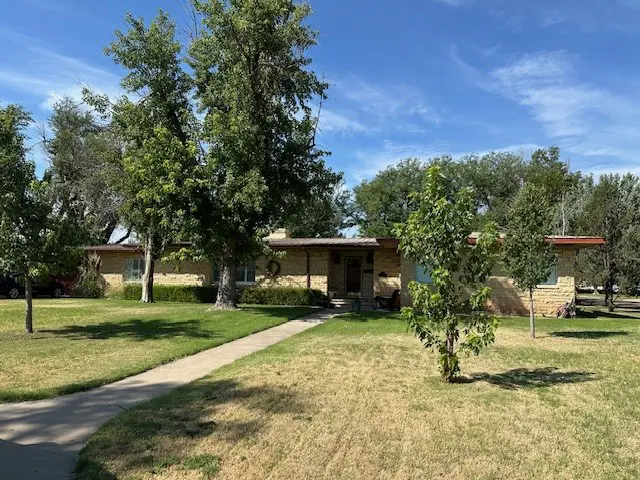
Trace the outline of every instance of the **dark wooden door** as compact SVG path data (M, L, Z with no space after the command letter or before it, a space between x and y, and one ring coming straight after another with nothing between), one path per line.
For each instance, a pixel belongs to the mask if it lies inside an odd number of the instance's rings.
M362 290L362 259L355 257L347 257L345 260L346 276L345 274L346 280L345 284L346 290L346 296L361 296Z

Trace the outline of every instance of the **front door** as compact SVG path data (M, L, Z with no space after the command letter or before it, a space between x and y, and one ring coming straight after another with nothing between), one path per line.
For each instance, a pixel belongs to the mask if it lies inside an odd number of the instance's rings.
M346 297L360 297L362 293L362 259L357 257L347 257L345 260L346 275L345 273L346 283Z

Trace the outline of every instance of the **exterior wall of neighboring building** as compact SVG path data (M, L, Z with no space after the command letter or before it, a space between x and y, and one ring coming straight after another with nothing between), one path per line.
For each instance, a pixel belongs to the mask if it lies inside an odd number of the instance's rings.
M555 285L542 285L534 290L534 306L536 314L547 315L555 315L556 309L575 296L575 250L566 248L556 248L558 261L556 267L557 275L557 281ZM507 315L528 315L529 303L528 292L523 292L515 286L513 280L506 276L498 265L486 284L492 288L490 307L496 313ZM411 300L408 288L409 283L415 278L414 264L407 259L403 257L402 262L402 305L411 305Z

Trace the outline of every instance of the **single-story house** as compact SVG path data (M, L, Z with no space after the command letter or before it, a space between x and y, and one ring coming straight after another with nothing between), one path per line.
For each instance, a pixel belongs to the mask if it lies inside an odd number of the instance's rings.
M429 274L398 252L398 241L393 238L292 238L281 229L265 240L271 250L279 253L271 258L261 258L253 265L238 267L236 279L239 285L260 287L281 286L317 289L339 302L359 297L364 304L372 303L375 296L390 296L399 289L403 304L409 304L408 285L411 280L430 283ZM536 313L548 315L554 314L557 308L575 296L575 252L582 248L604 244L604 239L597 237L551 236L547 240L554 245L558 261L548 280L535 290ZM101 258L101 273L111 288L117 288L127 282L140 282L145 267L140 245L122 244L87 247L87 251L97 253ZM218 277L217 268L205 261L175 263L157 262L154 279L157 284L202 285L216 284ZM498 265L487 283L492 289L491 307L497 312L507 314L525 314L528 310L527 294L516 288Z

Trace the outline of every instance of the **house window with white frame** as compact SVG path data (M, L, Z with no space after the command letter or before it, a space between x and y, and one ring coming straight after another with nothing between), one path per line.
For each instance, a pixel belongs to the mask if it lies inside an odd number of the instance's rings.
M145 263L144 259L140 258L129 258L125 260L125 271L124 278L125 282L137 282L141 281L144 274L145 267Z

